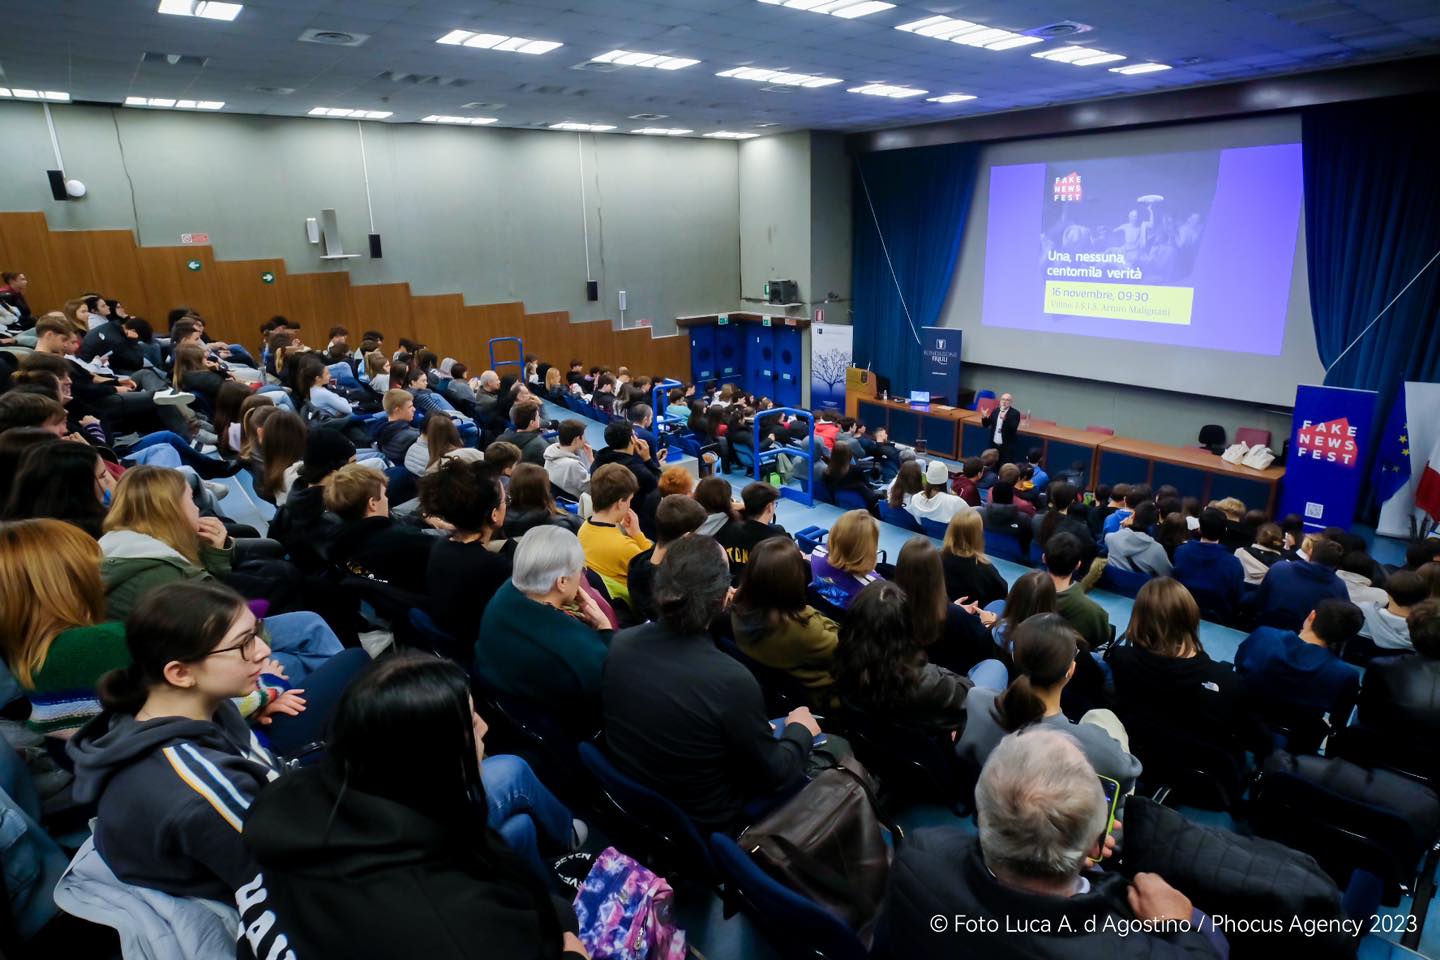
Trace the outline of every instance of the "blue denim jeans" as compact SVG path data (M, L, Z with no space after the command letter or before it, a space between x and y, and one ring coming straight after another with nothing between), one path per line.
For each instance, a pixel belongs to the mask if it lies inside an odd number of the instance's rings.
M362 386L356 377L353 369L348 362L341 361L329 365L327 368L333 380L342 387L357 389Z
M282 664L291 686L305 686L307 676L344 649L342 643L320 615L310 611L298 611L264 618L264 624L270 636L273 658Z
M1002 691L1006 689L1009 683L1009 674L1004 664L997 659L988 659L975 664L968 672L968 676L977 687L993 690Z
M175 466L184 465L192 467L207 468L220 465L214 458L205 456L196 451L183 437L172 431L164 430L146 434L121 454L121 459L138 463L144 463L162 466ZM152 459L155 455L136 456L142 451L146 451L156 447L163 447L173 450L179 461L171 463L168 457L161 459Z
M256 392L270 397L276 406L295 413L295 406L288 392L282 387L278 385L266 385L258 388Z
M541 846L560 852L570 852L572 844L572 813L538 779L524 759L513 755L499 755L485 758L480 769L487 800L489 825L497 831L511 848L544 875L544 865L539 852Z
M0 848L5 852L2 859L4 879L15 924L22 939L32 937L57 913L52 891L67 866L67 857L38 823L41 807L31 776L18 752L0 742Z

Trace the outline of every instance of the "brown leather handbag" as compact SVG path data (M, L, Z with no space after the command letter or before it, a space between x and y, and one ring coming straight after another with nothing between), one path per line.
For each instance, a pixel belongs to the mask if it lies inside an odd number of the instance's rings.
M793 798L742 832L737 842L765 871L781 883L834 913L855 931L868 946L888 881L891 852L885 841L871 778L862 764L851 755L837 759L836 765L820 772Z

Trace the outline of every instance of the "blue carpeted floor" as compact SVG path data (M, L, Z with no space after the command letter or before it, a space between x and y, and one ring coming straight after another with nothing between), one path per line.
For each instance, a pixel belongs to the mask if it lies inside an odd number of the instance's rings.
M677 905L678 918L696 948L711 960L769 960L778 956L762 939L743 915L725 920L719 898L713 895L694 895L682 898ZM233 490L221 505L227 517L264 529L274 509L254 496L246 473L224 482ZM823 503L808 507L789 498L779 501L776 520L791 531L814 525L828 528L844 510ZM973 831L973 821L957 819L951 811L938 805L919 805L904 812L898 819L905 830L944 826ZM1203 622L1200 635L1206 650L1217 660L1231 661L1245 634L1217 624ZM1373 935L1363 939L1359 956L1364 960L1417 956L1398 946L1398 934ZM1105 608L1120 632L1130 617L1131 599L1097 590L1090 595ZM1440 960L1440 908L1431 912L1421 939L1419 955ZM1363 531L1372 542L1374 555L1384 563L1403 563L1404 544ZM881 523L880 547L893 559L913 533ZM1189 810L1185 813L1208 825L1234 829L1229 816ZM1030 568L996 559L996 567L1011 582ZM595 449L605 446L602 424L590 420L586 437ZM576 418L573 412L546 403L545 417L558 419ZM1381 909L1386 914L1408 914L1410 905L1408 897L1398 907ZM738 475L727 477L737 491L752 479Z

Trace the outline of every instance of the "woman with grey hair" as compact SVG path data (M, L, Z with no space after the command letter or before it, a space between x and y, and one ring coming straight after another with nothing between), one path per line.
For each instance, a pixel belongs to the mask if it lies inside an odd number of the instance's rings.
M486 607L475 648L473 673L501 691L541 705L558 717L564 728L579 735L589 735L599 728L601 675L611 636L609 619L582 586L585 575L585 555L575 534L562 527L543 526L531 530L521 541L513 557L511 579L499 589Z
M1074 738L1059 730L1030 728L1004 737L987 760L975 792L979 836L951 828L917 832L899 848L891 873L891 886L877 935L876 954L914 960L947 960L958 952L990 958L1081 960L1103 955L1115 960L1213 958L1224 939L1201 932L1210 922L1186 897L1154 873L1139 873L1130 881L1118 872L1095 869L1110 850L1108 808L1097 776Z

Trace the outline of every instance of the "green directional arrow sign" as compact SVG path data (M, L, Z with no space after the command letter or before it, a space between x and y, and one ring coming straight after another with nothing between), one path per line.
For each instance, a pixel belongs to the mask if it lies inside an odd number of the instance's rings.
M186 265L188 270L195 272L199 272L202 268L202 262L197 259L190 259Z
M275 280L275 273L267 271L261 274L260 277L264 284L273 284Z

